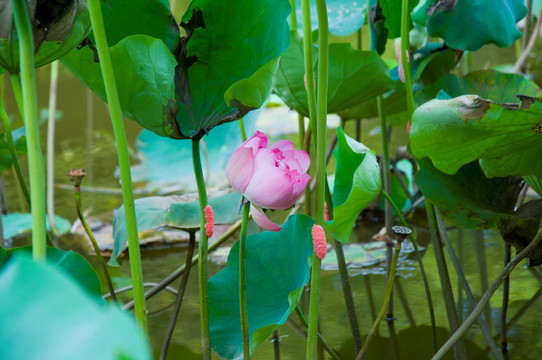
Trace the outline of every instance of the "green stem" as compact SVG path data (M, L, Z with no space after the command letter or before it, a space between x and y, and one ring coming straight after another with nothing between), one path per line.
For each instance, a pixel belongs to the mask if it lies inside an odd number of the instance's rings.
M542 239L542 222L540 223L537 234L529 244L509 262L492 283L482 297L472 312L467 318L433 357L432 360L442 359L445 355L462 337L470 328L482 313L493 295L504 280L520 262L532 252L538 245Z
M205 232L205 214L204 210L207 205L207 194L203 174L200 155L199 144L200 139L192 139L192 149L193 165L198 191L201 223L200 226L200 237L198 249L199 256L198 263L199 286L200 306L200 318L202 349L202 355L204 360L211 360L208 305L207 294L207 282L208 238Z
M307 95L308 97L309 114L310 126L315 134L316 109L316 105L315 82L313 64L313 51L311 21L310 0L301 0L302 12L302 23L309 25L303 27L304 62Z
M441 237L440 238L438 224L436 218L436 211L433 204L426 200L426 206L428 222L438 270L444 301L450 331L454 332L458 329L459 325L451 283L444 255ZM456 358L463 359L468 359L462 338L454 347L454 351Z
M422 258L417 241L414 236L409 237L409 238L415 250L416 255L423 281L427 299L431 322L432 330L432 340L433 344L434 352L436 352L438 348L437 344L436 321L433 302L428 279L423 262ZM400 219L401 223L406 227L410 227L404 218L400 210L391 197L391 196L384 191L381 192L386 198L393 208Z
M169 325L163 342L162 349L160 355L160 360L165 360L167 356L168 349L176 324L177 318L181 308L182 302L185 292L186 287L188 282L193 254L195 245L195 232L190 230L189 235L189 243L186 256L185 266L186 270L180 283L174 308L171 317Z
M476 264L477 262L480 277L481 293L487 291L489 284L487 266L487 259L485 250L484 237L483 232L479 230L474 230L474 250L476 257ZM485 319L489 328L491 329L492 322L491 321L491 310L489 306L485 310Z
M297 24L296 9L295 0L290 0L290 4L292 8L291 15L291 31L297 31Z
M86 233L90 240L104 274L109 291L111 296L114 301L118 303L118 300L116 296L115 292L108 269L105 261L101 253L101 251L93 234L81 210L81 201L80 190L79 186L74 186L75 205L78 217Z
M318 332L318 338L319 342L334 360L340 360L340 358L331 347L329 344L322 335ZM306 319L300 307L296 305L296 312L298 315L303 325L306 329L310 326Z
M390 169L389 146L388 141L387 126L382 103L382 97L380 94L377 98L377 105L381 131L382 147L382 177L384 181L384 189L387 194L391 194L391 173ZM392 208L389 200L385 202L385 226L387 234L392 234L393 219ZM386 269L387 275L389 278L392 256L391 245L387 244L386 255ZM393 319L393 292L392 294L389 303L387 314L387 319Z
M47 137L47 214L50 226L51 232L56 235L58 234L55 222L54 191L54 154L55 132L55 117L56 107L59 64L59 60L55 60L51 64L49 100L48 122Z
M30 195L19 160L17 155L13 138L12 133L11 125L8 117L2 102L0 99L0 117L2 121L11 157L15 170L20 187L28 204L30 205Z
M350 325L356 353L358 353L361 349L363 344L356 311L354 301L354 299L348 274L342 242L341 242L334 238L334 246L340 275L344 298ZM326 177L326 202L328 206L328 211L329 219L333 220L333 204L328 182Z
M510 276L506 276L504 280L503 289L503 296L501 310L501 350L503 355L507 356L508 351L507 330L506 324L507 320L507 316L509 304L510 290ZM505 266L510 262L511 258L511 244L505 244L505 257L504 262Z
M247 139L246 133L244 125L243 118L241 118L240 120L239 118L239 123L241 136L243 141L246 141Z
M246 274L245 267L246 263L245 260L246 254L245 250L246 246L246 237L250 205L250 204L247 200L243 205L243 213L239 244L239 291L240 307L241 325L243 344L243 352L245 360L250 359L250 344L248 322L246 296Z
M409 0L402 0L401 19L401 56L405 77L405 82L407 105L407 118L409 122L410 120L415 108L412 86L411 70L410 65L409 57L406 55L409 54L410 45L409 42L409 18L410 14L409 9Z
M325 183L325 169L326 165L325 161L327 133L326 132L327 108L328 72L328 53L329 43L327 11L326 0L316 0L316 4L318 17L319 37L317 106L316 139L316 204L315 219L317 225L324 225ZM313 255L311 275L311 287L309 307L309 322L306 357L309 360L316 359L317 353L317 344L318 322L319 300L321 281L321 261L318 257ZM307 80L307 88L311 87ZM311 27L307 25L303 29Z
M109 108L116 143L125 212L131 274L133 287L133 293L135 305L135 317L146 332L147 326L141 259L132 185L128 147L126 137L113 69L105 32L100 1L96 0L88 0L88 6L93 30L99 57Z
M37 103L34 66L34 47L32 30L27 11L26 2L22 0L12 0L14 18L19 40L19 53L22 88L24 116L23 117L26 131L29 175L32 219L32 234L33 256L35 261L45 261L46 254L45 197L45 180L43 155L41 149L37 111Z
M390 269L390 276L389 274L387 285L384 303L377 318L373 324L370 330L362 349L357 355L356 360L362 359L366 351L371 339L376 331L379 325L387 311L389 303L391 299L392 292L396 269L397 262L401 248L401 244L397 243L395 247Z

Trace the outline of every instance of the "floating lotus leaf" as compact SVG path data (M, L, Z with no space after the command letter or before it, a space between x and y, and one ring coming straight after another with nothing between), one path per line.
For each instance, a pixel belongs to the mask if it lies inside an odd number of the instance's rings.
M197 196L185 195L187 196L172 196L152 197L142 198L135 200L135 206L138 231L162 228L170 228L179 229L187 231L197 231L200 227L200 212L199 202ZM213 208L215 224L231 224L240 218L239 209L241 196L235 192L230 192L214 197L210 197L208 203ZM113 227L114 245L109 265L118 266L117 259L124 248L127 240L126 226L126 222L123 205L115 214Z
M32 230L32 217L30 213L20 213L14 212L6 215L2 215L3 232L4 238L8 239L16 237L30 234ZM57 231L61 234L68 232L71 227L71 223L66 219L55 215L55 224ZM50 226L47 218L46 220L46 226L48 231L50 231Z

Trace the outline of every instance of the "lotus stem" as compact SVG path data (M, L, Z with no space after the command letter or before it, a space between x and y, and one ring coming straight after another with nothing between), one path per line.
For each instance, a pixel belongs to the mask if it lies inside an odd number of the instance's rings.
M199 146L199 139L192 139L192 151L193 165L198 191L200 210L200 217L201 221L200 228L200 236L198 250L199 255L198 264L199 285L200 307L200 317L202 348L202 355L204 360L211 360L210 338L209 327L209 319L207 293L207 281L208 283L207 273L208 239L205 229L205 208L207 205L207 194L203 174Z
M46 252L45 199L45 180L43 155L41 149L37 111L37 102L34 67L34 45L31 25L27 12L26 2L22 0L12 0L14 18L19 40L19 51L23 104L24 113L23 117L25 125L27 140L28 163L30 184L30 192L32 220L32 235L33 257L34 261L45 262Z
M145 305L142 268L135 209L133 194L128 147L117 89L108 45L104 27L101 5L99 0L89 0L88 5L91 22L96 42L96 46L99 56L103 79L116 143L120 172L120 176L123 193L123 201L125 209L126 226L128 241L130 265L135 305L135 316L142 328L147 331L147 321Z
M111 298L116 302L118 302L114 288L107 266L97 242L89 226L81 209L81 200L80 189L79 185L74 185L74 192L75 204L78 217L92 245L101 267L104 273L105 278Z
M316 4L318 17L319 35L318 78L316 130L316 189L315 193L316 197L316 207L315 215L316 225L322 226L324 222L325 186L325 164L327 128L326 124L327 116L328 67L328 50L329 46L328 31L327 6L325 0L317 0ZM319 300L321 281L321 261L317 256L313 256L311 275L311 288L309 306L309 322L306 358L309 360L316 359L317 353L317 343ZM310 28L310 21L306 22L304 16L304 29ZM311 87L307 76L307 89Z
M415 250L416 255L423 281L427 299L431 322L432 334L432 340L434 351L435 353L438 349L437 342L436 323L436 319L434 311L434 307L431 293L427 276L418 244L416 239L412 236L410 240ZM401 223L406 227L410 227L402 215L400 210L391 197L384 191L381 192L386 198L390 204L393 208L400 219Z
M245 250L246 246L246 237L250 205L248 201L244 200L243 210L242 223L240 234L239 259L239 289L240 311L244 359L246 360L250 359L250 343L247 312L246 287L246 272L245 268L246 262L245 260L246 254Z
M440 279L441 285L450 331L454 332L458 329L459 325L450 278L443 251L442 240L439 234L439 228L436 216L436 210L433 204L427 201L426 202L426 208L430 232ZM454 352L459 359L466 359L467 357L466 351L462 339L460 339L454 348Z
M58 232L56 228L55 219L54 194L54 153L55 131L55 118L57 94L59 63L60 61L56 60L51 63L50 78L49 104L47 138L47 215L52 233L56 235Z

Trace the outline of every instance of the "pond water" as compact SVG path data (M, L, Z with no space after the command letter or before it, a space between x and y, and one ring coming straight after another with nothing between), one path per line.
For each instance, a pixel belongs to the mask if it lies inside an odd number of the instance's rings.
M55 184L69 185L66 173L71 168L82 167L89 173L83 184L99 192L83 192L83 208L89 212L88 216L111 224L114 210L121 205L120 187L115 174L117 162L114 140L106 105L61 66L58 94L61 115L56 124L55 159ZM399 359L428 359L431 354L431 334L428 308L423 285L414 256L410 255L401 265L395 293L395 329L397 334ZM512 273L510 297L509 320L522 313L509 332L511 358L537 359L542 350L538 335L542 325L542 302L536 301L540 296L540 284L527 268L519 267ZM505 246L496 232L488 231L477 233L464 230L462 244L464 270L476 297L481 297L484 282L494 279L502 267ZM321 332L332 347L346 359L353 359L353 349L338 271L326 269L322 276L321 312ZM169 354L168 359L201 359L197 279L197 268L193 268ZM350 269L351 279L360 326L365 337L383 300L385 288L385 277L378 269L384 265L378 263L369 271ZM176 247L142 250L144 282L158 282L184 263L186 249L181 245ZM425 247L424 260L435 304L440 345L449 336L437 269L427 231L420 226L417 230L418 241ZM174 296L168 292L163 292L148 301L149 312L149 335L154 352L158 354L170 318ZM293 313L294 326L285 324L278 329L282 359L303 359L305 352L305 338L293 328L299 328L299 321ZM394 359L387 326L383 321L367 355L367 359ZM13 172L7 172L2 178L8 211L23 212L28 210L21 199ZM55 206L57 214L73 222L76 218L73 206L72 189L68 188L55 188ZM490 358L477 323L466 336L467 348L471 359ZM363 125L362 142L380 153L380 138L375 121L364 121ZM37 69L39 108L47 108L49 67ZM499 290L491 301L489 326L493 334L498 334L502 291ZM367 242L381 228L381 224L364 221L355 232L358 241ZM459 294L457 278L449 263L456 299L465 318L472 308ZM129 284L129 264L125 260L120 269L113 272L117 287ZM133 121L125 121L127 135L132 151L141 128ZM273 342L267 341L257 349L254 359L273 359ZM482 237L481 248L487 256L487 279L480 273L480 261L475 252L475 245ZM398 130L393 133L391 148L407 143L404 131ZM11 115L16 112L11 92L7 91L6 108ZM221 262L210 260L209 275L213 275L224 266ZM78 247L79 240L72 236L64 239L64 247ZM484 67L486 56L475 54L474 68ZM450 229L450 235L457 249L460 244L458 230ZM488 48L506 61L511 56L492 47ZM41 128L42 144L45 144L46 125ZM307 312L308 297L304 296L301 306ZM22 124L15 116L14 129ZM26 173L26 161L22 158L23 169ZM347 124L347 131L352 130L353 124ZM9 82L5 79L5 88L9 89ZM178 288L177 281L171 287Z

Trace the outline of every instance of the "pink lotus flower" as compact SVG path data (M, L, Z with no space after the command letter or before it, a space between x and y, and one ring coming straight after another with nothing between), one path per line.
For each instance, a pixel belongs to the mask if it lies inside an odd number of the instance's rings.
M268 140L265 134L258 131L256 134L239 146L234 152L230 158L226 168L226 175L231 186L242 194L252 205L251 214L256 223L266 230L278 231L282 228L268 219L258 207L262 207L283 210L289 208L298 200L311 178L307 173L310 163L310 159L307 153L301 150L295 150L292 141L282 140L268 147Z

